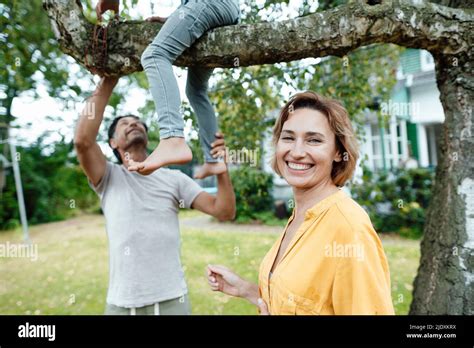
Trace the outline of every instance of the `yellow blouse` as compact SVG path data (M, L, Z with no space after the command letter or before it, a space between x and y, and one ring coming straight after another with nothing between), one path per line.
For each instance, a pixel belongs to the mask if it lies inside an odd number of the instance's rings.
M376 233L366 212L352 199L341 190L320 201L305 213L305 220L296 232L283 256L270 277L270 272L286 230L295 215L295 209L287 224L285 231L266 255L260 266L259 279L259 293L267 305L271 315L296 315L394 314L390 290L390 278L387 260L381 242Z

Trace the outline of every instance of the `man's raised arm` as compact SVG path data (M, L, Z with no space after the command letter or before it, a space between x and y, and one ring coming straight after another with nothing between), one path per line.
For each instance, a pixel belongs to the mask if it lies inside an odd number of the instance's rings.
M230 177L228 171L224 172L224 173L217 175L218 191L216 197L206 192L202 192L197 196L192 204L192 208L199 210L216 218L220 221L234 220L236 213L236 198ZM224 161L228 161L226 155L227 153L223 134L219 132L216 135L216 140L211 144L212 146L211 154L215 157L221 156L224 157Z
M96 140L104 112L114 88L118 81L118 77L103 77L92 96L88 99L84 108L81 114L77 125L74 139L74 143L80 164L85 173L93 185L97 185L104 175L106 167L106 160Z

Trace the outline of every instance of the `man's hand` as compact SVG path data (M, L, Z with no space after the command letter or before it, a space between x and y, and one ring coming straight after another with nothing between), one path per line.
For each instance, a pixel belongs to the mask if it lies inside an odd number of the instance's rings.
M100 95L104 92L107 94L113 90L117 83L120 77L116 76L102 76L101 80L99 82L93 95Z
M216 140L211 144L212 148L212 149L210 153L214 158L219 158L219 157L223 158L225 164L226 163L227 163L228 158L227 157L227 153L224 139L224 135L220 132L217 132L215 135Z
M102 14L106 12L107 10L111 10L115 12L115 17L118 17L119 15L120 0L99 0L98 5L97 3L96 9L97 19L100 21L102 17Z
M146 21L151 22L157 22L163 24L166 22L167 18L163 17L155 16L151 16L153 17L146 18Z
M236 213L236 199L228 171L227 171L224 162L224 167L226 171L217 175L217 195L212 195L206 192L202 192L196 197L191 206L191 207L214 217L221 221L234 220ZM216 158L220 156L226 156L224 136L219 132L215 134L216 139L212 144L211 155Z

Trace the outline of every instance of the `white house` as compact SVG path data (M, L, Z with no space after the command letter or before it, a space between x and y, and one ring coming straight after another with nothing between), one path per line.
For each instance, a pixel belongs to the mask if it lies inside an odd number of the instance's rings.
M367 156L368 160L366 164L371 170L390 169L406 165L409 158L416 161L416 165L420 167L436 167L438 158L436 140L441 130L441 126L444 121L444 112L439 98L440 94L436 84L433 58L429 52L423 50L409 49L402 54L399 70L397 76L398 81L389 100L382 101L380 105L381 112L389 118L388 126L379 121L374 115L367 114L367 122L364 126L365 140L361 146L361 154Z

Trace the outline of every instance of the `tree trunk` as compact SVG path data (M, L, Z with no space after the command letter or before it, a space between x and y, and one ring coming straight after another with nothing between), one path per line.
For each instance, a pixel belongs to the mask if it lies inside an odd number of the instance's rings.
M474 138L474 126L472 109L474 104L474 76L473 72L474 50L472 46L469 50L460 55L435 55L437 83L440 91L445 117L443 136L440 140L440 149L441 157L438 163L433 195L427 214L421 250L421 260L414 288L413 300L409 314L474 314Z

